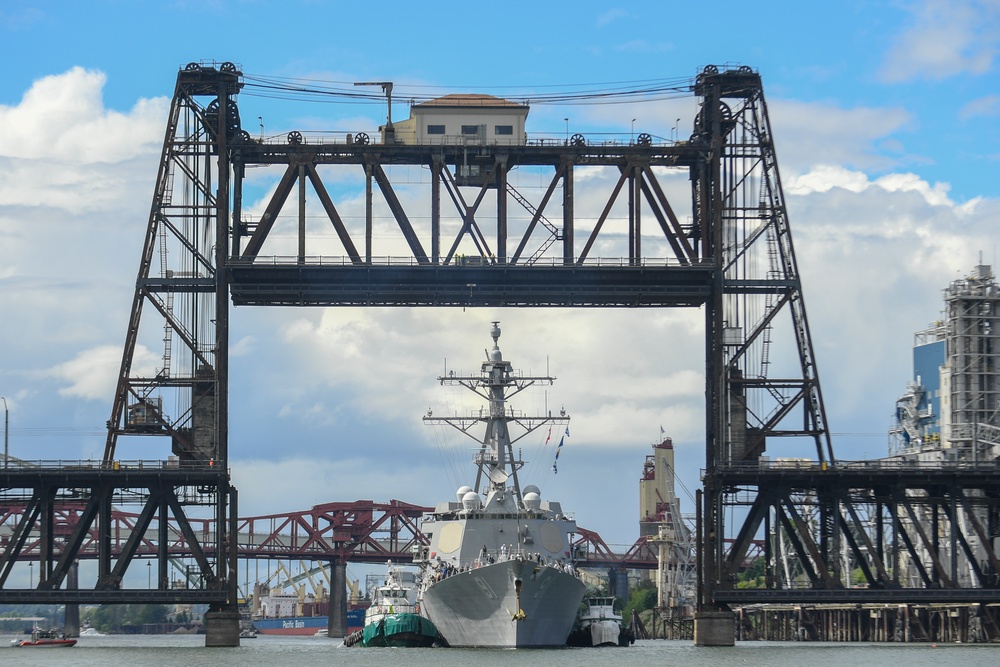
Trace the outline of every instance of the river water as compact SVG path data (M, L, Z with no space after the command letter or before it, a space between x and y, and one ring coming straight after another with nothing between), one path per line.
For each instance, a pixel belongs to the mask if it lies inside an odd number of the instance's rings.
M973 667L1000 665L1000 645L865 644L740 642L735 647L697 648L689 641L644 640L626 648L574 648L538 650L343 648L339 640L304 637L261 636L243 640L240 648L204 648L204 636L90 636L81 638L77 646L67 649L6 649L14 635L4 636L0 665L110 667L118 665L190 667L232 665L248 665L252 667L344 666L359 667L571 667L735 667L742 664L754 667L900 667L948 666Z

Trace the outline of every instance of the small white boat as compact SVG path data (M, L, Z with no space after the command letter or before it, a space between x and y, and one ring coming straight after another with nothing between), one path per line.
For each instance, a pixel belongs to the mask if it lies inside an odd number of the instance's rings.
M567 642L571 646L627 646L635 641L634 633L623 625L623 616L614 610L615 597L591 597L584 601L585 605L579 616L577 624L571 633Z

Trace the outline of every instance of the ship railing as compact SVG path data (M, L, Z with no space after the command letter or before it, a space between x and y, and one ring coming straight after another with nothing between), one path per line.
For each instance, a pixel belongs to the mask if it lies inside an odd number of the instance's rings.
M554 567L563 571L574 572L573 564L565 559L558 560L550 557L546 557L540 552L521 548L515 549L502 549L487 550L485 554L481 551L479 556L471 561L461 562L457 566L449 567L447 571L462 572L492 564L514 560L536 562L540 565Z
M545 511L538 511L526 510L522 512L506 513L498 513L481 509L475 510L464 509L459 502L452 501L449 505L449 511L458 514L463 518L485 518L517 521L522 520L547 520L544 515ZM561 520L575 522L575 512L563 512L552 518L555 520ZM437 521L435 515L429 514L424 517L423 522L427 523Z

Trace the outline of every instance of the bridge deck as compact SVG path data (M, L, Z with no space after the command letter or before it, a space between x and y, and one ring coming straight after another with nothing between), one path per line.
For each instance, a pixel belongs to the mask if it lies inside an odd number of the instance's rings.
M512 265L490 264L474 266L431 264L391 265L361 264L311 264L259 259L252 263L233 262L228 265L233 303L237 305L400 306L585 307L636 307L701 306L711 293L711 270L710 266L590 265Z

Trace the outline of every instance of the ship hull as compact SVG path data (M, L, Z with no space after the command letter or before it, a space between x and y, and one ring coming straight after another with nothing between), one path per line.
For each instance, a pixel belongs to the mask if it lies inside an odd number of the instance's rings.
M630 643L631 632L623 627L619 621L613 620L600 620L586 623L572 632L567 642L569 646L582 647L615 646L627 647Z
M530 560L513 559L461 572L438 581L425 590L423 598L423 612L434 624L450 647L524 648L557 647L565 645L585 591L584 585L574 576L556 567L542 566ZM523 621L512 618L520 609L524 614ZM521 588L519 597L516 589L518 580Z
M437 641L438 633L433 623L428 618L415 614L406 613L385 615L376 622L367 624L363 631L361 645L367 647L430 647Z
M279 618L257 619L252 622L260 634L313 636L319 629L327 629L329 621L328 616L315 616L311 617L299 617Z
M63 640L41 640L35 641L25 640L13 645L22 648L67 648L75 646L77 642L75 639L65 639Z
M314 636L318 630L326 630L329 626L329 616L323 616L259 618L252 621L258 633L272 635L287 635ZM355 610L348 610L348 633L359 630L363 627L365 611L361 609Z

